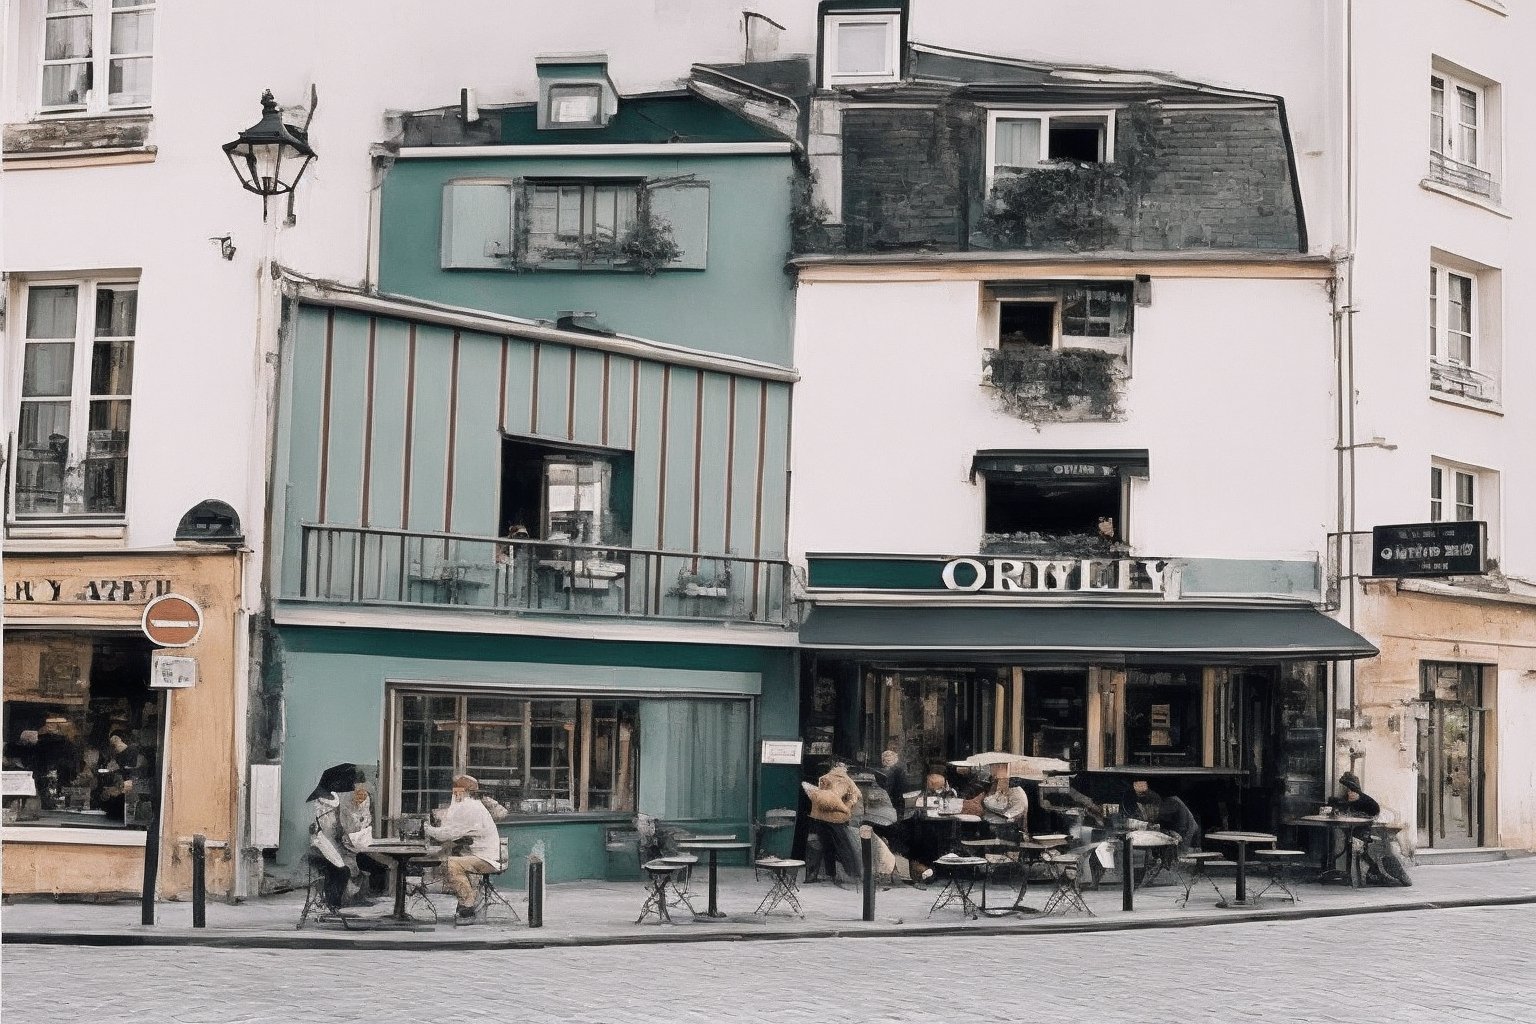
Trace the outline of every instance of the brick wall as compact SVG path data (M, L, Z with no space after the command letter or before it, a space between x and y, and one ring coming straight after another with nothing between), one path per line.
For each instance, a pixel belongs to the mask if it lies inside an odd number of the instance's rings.
M1158 110L1156 114L1157 168L1132 217L1124 203L1110 212L1111 230L1102 247L1158 251L1189 249L1297 250L1300 234L1290 169L1278 109ZM984 115L979 107L953 102L926 108L845 108L843 115L843 220L847 249L854 251L924 248L942 250L998 247L974 230L983 212Z

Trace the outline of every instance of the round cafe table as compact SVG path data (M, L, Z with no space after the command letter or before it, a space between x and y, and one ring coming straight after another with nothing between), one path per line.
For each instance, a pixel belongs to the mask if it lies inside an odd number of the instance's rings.
M1239 831L1218 831L1205 834L1204 839L1231 843L1236 846L1236 887L1234 900L1222 900L1216 905L1223 908L1244 908L1258 905L1258 901L1247 899L1246 878L1247 846L1251 844L1274 844L1277 840L1277 836L1268 833Z
M440 862L441 854L438 848L424 843L396 841L376 841L361 852L389 863L393 884L393 909L385 919L404 924L415 920L406 911L406 898L407 892L406 877L408 866L413 862Z
M680 850L703 850L709 853L708 909L703 916L710 918L725 918L727 915L719 911L717 905L717 860L719 851L747 851L753 847L750 842L714 840L690 840L677 843Z
M1357 815L1325 814L1299 816L1293 821L1297 826L1327 829L1316 882L1322 883L1338 881L1347 883L1352 887L1359 887L1359 876L1358 859L1349 839L1354 830L1368 828L1376 824L1375 818ZM1344 834L1345 872L1336 871L1335 842L1334 838L1336 831Z

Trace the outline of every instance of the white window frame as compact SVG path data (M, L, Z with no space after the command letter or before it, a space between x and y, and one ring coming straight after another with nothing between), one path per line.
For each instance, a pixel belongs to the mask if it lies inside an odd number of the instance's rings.
M89 442L89 416L93 399L129 402L129 463L132 467L133 405L136 387L131 375L126 395L93 396L89 388L96 341L125 340L116 336L97 338L94 332L96 293L102 286L140 291L140 280L133 276L115 274L98 276L29 277L16 281L19 317L13 330L16 341L11 357L11 388L6 400L15 422L9 471L6 476L8 524L14 526L78 523L89 525L125 523L129 512L126 492L122 512L69 511L20 513L16 506L26 349L32 342L26 337L32 288L75 286L77 291L74 351L70 394L69 457L65 467L83 466ZM137 349L142 337L138 311L135 318L135 334L129 339ZM37 399L58 402L63 396Z
M76 15L65 12L46 12L46 0L38 0L40 22L37 41L37 111L40 116L98 116L119 113L141 112L151 108L154 85L154 50L113 53L111 49L111 28L113 14L149 13L155 16L154 34L158 33L158 0L140 0L130 6L113 8L112 0L90 0L92 21L91 48L92 87L85 103L63 104L48 104L45 95L45 67L81 63L81 58L46 59L47 21ZM110 74L112 60L140 58L151 60L151 99L140 103L112 104L110 100Z
M1442 86L1442 98L1441 125L1437 148L1432 144L1432 151L1473 167L1490 170L1489 163L1485 158L1489 148L1488 102L1484 87L1434 68L1431 72L1431 95L1434 91L1434 83L1438 79ZM1461 104L1459 93L1463 90L1471 93L1476 103L1477 121L1469 126L1460 119ZM1476 135L1476 152L1471 159L1466 159L1464 132L1470 128ZM1431 119L1436 116L1431 105Z
M545 116L547 125L552 128L589 128L600 127L603 122L604 93L601 83L577 81L560 81L549 84L546 98L547 108ZM556 117L557 105L561 92L595 92L595 103L592 113L589 117L578 119L561 119Z
M989 109L986 142L986 177L988 194L997 175L997 126L1000 121L1036 120L1040 122L1041 148L1038 165L1049 163L1049 137L1052 119L1065 120L1104 119L1104 126L1101 141L1101 163L1113 163L1115 151L1115 110L1111 108L1069 109L1014 109Z
M884 83L899 81L901 72L901 14L895 11L888 12L872 11L827 14L823 22L823 84L828 87L843 85ZM859 72L842 73L837 70L837 34L843 26L881 24L886 30L886 68L879 73Z
M1468 270L1438 262L1431 262L1430 318L1430 346L1431 358L1434 362L1475 369L1479 368L1479 283L1477 274ZM1467 357L1464 361L1452 357L1450 343L1451 335L1463 333L1452 328L1449 316L1452 305L1451 276L1469 281L1467 308L1469 313L1469 329L1467 333Z
M1430 522L1474 521L1489 518L1478 514L1484 510L1482 473L1470 467L1441 460L1433 460L1431 466L1430 501ZM1461 500L1465 483L1468 500Z

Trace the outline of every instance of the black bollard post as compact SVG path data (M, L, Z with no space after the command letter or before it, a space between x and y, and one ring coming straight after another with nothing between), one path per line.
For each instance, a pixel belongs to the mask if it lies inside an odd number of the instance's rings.
M1121 838L1122 890L1122 911L1129 912L1133 910L1134 874L1132 859L1132 846L1130 834L1126 833Z
M875 920L875 886L873 864L873 831L870 825L862 825L859 830L861 845L862 920L866 922Z
M158 807L149 825L146 837L141 898L141 925L155 925L155 901L157 885L159 852L160 820Z
M193 835L191 848L192 864L192 901L193 928L206 928L206 856L207 850L206 837L201 833Z
M528 863L527 884L528 906L528 928L541 928L543 923L544 867L542 859L530 858Z

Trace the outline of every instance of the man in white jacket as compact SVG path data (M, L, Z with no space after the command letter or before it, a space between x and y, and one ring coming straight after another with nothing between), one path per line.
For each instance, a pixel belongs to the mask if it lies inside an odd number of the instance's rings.
M427 825L424 830L429 839L447 844L467 841L468 847L459 854L444 858L445 879L456 895L458 902L456 917L458 921L473 920L477 903L475 885L468 876L496 873L499 869L499 837L494 821L482 801L476 797L478 782L473 776L459 775L453 779L452 802L437 826Z

